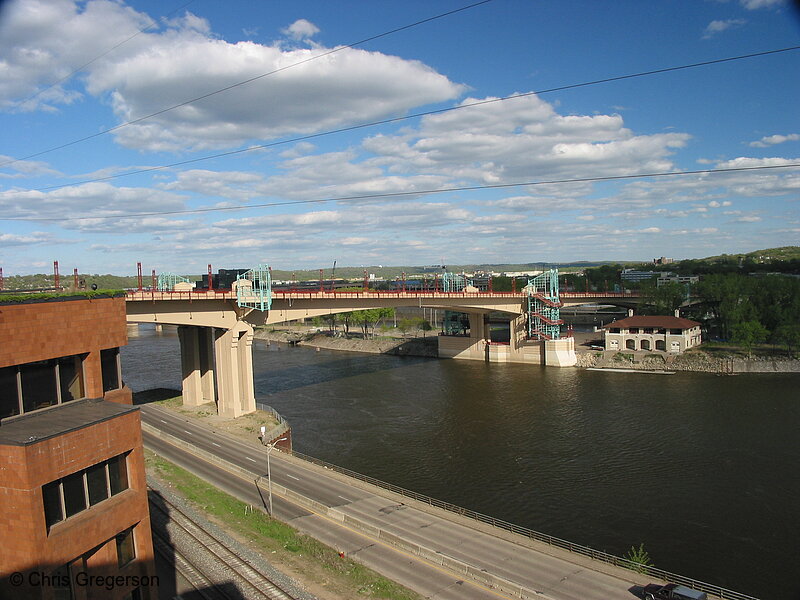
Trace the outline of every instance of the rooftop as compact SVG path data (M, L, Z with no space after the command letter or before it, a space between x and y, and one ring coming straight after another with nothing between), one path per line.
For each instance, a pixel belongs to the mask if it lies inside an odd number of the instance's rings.
M134 411L139 411L139 407L109 402L100 399L84 399L58 405L49 409L25 414L18 417L7 419L0 425L0 444L21 446L31 444L69 432L93 425Z
M629 328L634 327L647 328L690 329L702 325L698 322L683 318L663 315L651 316L641 316L638 315L614 321L602 327L604 329L613 328Z

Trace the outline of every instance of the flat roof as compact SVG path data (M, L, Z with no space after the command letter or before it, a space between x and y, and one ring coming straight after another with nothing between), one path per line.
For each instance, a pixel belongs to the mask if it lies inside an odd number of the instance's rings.
M139 410L139 407L105 401L101 399L83 399L62 404L43 410L4 420L0 425L0 444L21 446L35 443L127 414Z

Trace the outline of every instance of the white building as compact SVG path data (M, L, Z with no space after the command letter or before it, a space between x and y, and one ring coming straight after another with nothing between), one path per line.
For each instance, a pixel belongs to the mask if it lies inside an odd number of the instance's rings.
M674 353L680 353L701 343L701 336L700 323L687 319L671 316L632 316L606 324L603 328L605 332L605 350L629 350L660 351Z

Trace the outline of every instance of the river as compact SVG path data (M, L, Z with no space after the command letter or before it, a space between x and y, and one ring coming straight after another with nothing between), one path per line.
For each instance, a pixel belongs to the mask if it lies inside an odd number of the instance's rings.
M292 424L294 449L372 477L551 535L619 555L643 542L655 566L766 599L800 600L800 424L800 375L784 374L721 376L699 373L667 375L592 372L583 370L348 353L257 342L253 343L256 397L279 412ZM180 388L179 344L173 328L158 333L143 325L122 352L124 379L136 391L157 387Z

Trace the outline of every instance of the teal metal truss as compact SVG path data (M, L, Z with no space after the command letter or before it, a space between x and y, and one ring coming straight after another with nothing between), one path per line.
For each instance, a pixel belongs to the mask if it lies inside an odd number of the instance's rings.
M560 325L564 323L560 318L560 308L562 304L559 299L558 269L551 269L529 280L525 289L528 299L528 337L534 339L558 339L560 335Z
M445 272L442 277L442 291L447 292L462 292L469 284L470 286L472 282L463 275L453 273Z
M238 306L243 307L247 307L263 311L270 311L272 298L271 281L271 272L268 265L260 264L250 270L237 276L237 283L236 287L237 301Z
M469 315L462 312L452 311L446 310L442 322L443 334L449 336L463 336L467 335L470 329Z
M190 283L189 279L172 273L162 273L158 275L157 282L157 287L158 291L173 291L176 284L185 282Z

